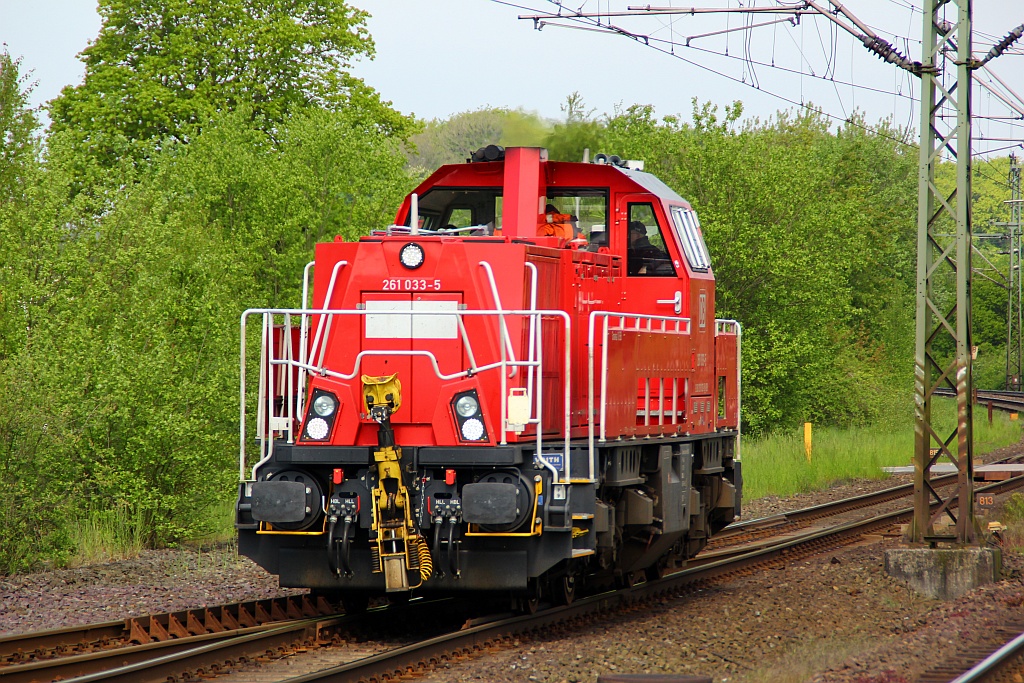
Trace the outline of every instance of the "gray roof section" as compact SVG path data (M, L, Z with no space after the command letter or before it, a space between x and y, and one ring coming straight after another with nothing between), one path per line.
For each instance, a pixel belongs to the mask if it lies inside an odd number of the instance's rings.
M632 180L641 186L649 192L657 195L664 200L676 203L681 203L691 208L690 204L662 181L654 175L646 172L629 169L619 169Z

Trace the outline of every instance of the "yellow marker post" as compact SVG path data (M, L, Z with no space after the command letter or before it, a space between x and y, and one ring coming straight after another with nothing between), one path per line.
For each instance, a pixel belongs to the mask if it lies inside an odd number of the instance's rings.
M812 457L812 424L809 422L804 422L804 441L806 458L808 463L811 463Z

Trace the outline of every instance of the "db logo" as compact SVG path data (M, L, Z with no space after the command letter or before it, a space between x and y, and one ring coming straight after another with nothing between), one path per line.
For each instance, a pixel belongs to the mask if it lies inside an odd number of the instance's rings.
M699 295L698 302L698 324L700 329L706 329L707 307L707 297L706 292L702 290Z

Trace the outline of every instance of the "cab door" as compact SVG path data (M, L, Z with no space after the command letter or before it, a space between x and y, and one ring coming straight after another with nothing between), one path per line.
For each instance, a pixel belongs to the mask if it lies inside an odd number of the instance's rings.
M651 315L689 317L690 304L687 287L686 270L681 261L681 256L670 226L660 204L649 195L627 195L619 195L616 202L615 243L617 252L623 255L626 268L623 311Z
M625 271L621 312L670 318L688 318L692 306L686 269L681 260L681 253L661 204L651 195L626 195L617 197L615 231L612 238L625 263ZM620 365L632 367L636 391L634 435L676 434L688 428L687 410L695 361L688 326L684 323L642 319L632 322L627 319L626 325L636 324L635 331L623 331L623 339L633 339L626 352L630 360Z

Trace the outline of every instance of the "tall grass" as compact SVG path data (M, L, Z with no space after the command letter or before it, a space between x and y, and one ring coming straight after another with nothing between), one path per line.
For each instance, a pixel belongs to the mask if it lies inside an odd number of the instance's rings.
M146 546L146 533L150 526L142 513L123 505L108 509L90 509L71 526L71 536L74 552L71 563L75 565L92 564L117 559L137 557Z
M215 505L208 511L209 517L208 527L210 532L194 539L205 545L219 545L234 541L236 533L235 527L236 499L232 495Z
M772 495L784 497L797 493L825 489L855 478L883 479L888 477L882 467L912 465L914 442L913 423L902 427L818 428L813 429L813 445L811 463L806 460L802 430L774 435L758 441L744 440L742 457L743 463L744 497L750 499ZM974 423L975 455L1018 442L1021 438L1021 421L1012 421L1005 413L996 413L992 425L988 424L987 415L983 409L976 409ZM955 414L952 402L941 402L935 409L934 419L945 426L947 435L952 429Z
M91 509L74 522L71 528L71 542L73 549L70 564L78 566L136 557L148 546L147 530L152 527L145 515L125 506L119 506L109 509ZM195 537L194 541L200 545L220 545L233 540L235 536L234 523L235 499L229 498L204 513L208 517L203 526L209 529L207 534Z

